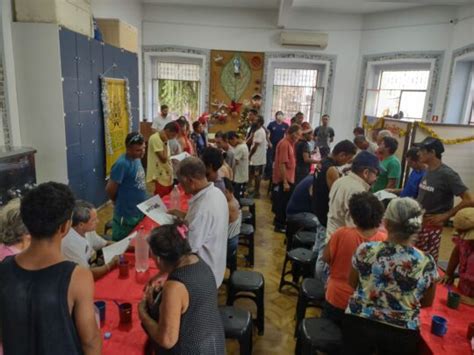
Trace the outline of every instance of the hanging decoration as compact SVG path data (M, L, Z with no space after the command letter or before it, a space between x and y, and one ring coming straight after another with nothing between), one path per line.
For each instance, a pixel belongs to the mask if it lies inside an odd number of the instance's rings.
M246 61L237 53L223 68L221 73L220 80L221 85L225 92L228 97L232 100L239 100L240 98L247 88L251 81L252 75L251 69Z
M384 118L382 117L377 118L375 122L371 124L372 123L369 123L367 116L364 116L362 122L362 127L367 130L371 130L384 127L383 126L384 120Z
M121 154L125 153L125 139L128 133L132 131L132 127L133 119L131 111L131 105L128 79L120 79L101 77L101 97L103 109L105 142L106 162L106 175L109 175L113 164Z
M457 138L447 139L441 137L432 129L424 123L422 122L417 122L416 124L427 133L432 137L435 138L439 139L444 144L450 145L461 144L465 143L472 142L474 141L474 136L470 136L461 138Z
M261 98L252 101L252 97L262 90L263 75L264 53L254 52L241 52L233 51L211 50L210 73L209 98L208 104L210 116L209 127L209 132L226 131L237 131L246 117L246 109L255 108L258 110L262 102Z

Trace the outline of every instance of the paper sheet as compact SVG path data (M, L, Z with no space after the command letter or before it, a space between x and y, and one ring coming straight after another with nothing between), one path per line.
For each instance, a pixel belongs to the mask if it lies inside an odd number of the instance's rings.
M137 206L144 214L160 225L168 224L172 224L175 218L171 215L166 213L168 209L162 200L159 195L157 195L138 205Z
M173 160L181 161L191 156L190 154L186 152L182 152L182 153L175 155L171 156L170 159Z
M122 255L127 249L131 241L131 240L135 238L138 232L134 232L122 240L105 247L102 249L104 260L106 264L110 262L112 260L114 256Z
M378 201L382 201L384 200L397 198L398 196L385 190L381 190L374 193L374 195L380 200Z

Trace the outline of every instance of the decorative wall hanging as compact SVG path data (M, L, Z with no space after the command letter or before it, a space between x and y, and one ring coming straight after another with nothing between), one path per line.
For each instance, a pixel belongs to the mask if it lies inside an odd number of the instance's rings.
M132 131L132 119L129 86L128 79L118 79L102 77L101 82L102 91L101 96L103 109L105 142L106 164L106 175L109 176L111 168L113 164L121 154L125 153L125 139L128 133Z
M210 84L209 107L211 114L209 129L212 132L220 131L237 130L239 127L239 120L242 113L251 101L252 97L257 93L261 92L262 89L264 53L227 51L211 50L211 57Z

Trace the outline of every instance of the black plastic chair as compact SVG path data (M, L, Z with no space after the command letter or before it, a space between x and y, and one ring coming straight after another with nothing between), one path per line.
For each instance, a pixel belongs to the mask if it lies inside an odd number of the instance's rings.
M248 311L239 309L234 307L224 306L220 306L219 309L225 333L225 337L228 339L234 339L238 340L240 347L240 355L250 355L252 352L252 320L251 313Z
M283 265L279 287L279 291L281 292L282 287L286 285L290 285L299 291L299 283L301 277L313 277L314 273L315 263L317 258L317 254L311 250L303 248L296 248L286 253L285 259ZM292 274L292 281L286 280L286 276ZM287 265L290 261L291 265L291 269L287 271Z
M245 256L247 261L247 265L253 267L254 265L254 249L255 251L254 243L255 235L253 226L251 224L247 224L243 223L241 226L239 237L239 246L247 247L248 251L248 252L246 256Z
M264 290L265 284L263 275L258 272L237 270L231 276L228 285L227 305L229 306L233 305L236 299L245 298L252 300L257 305L257 316L255 320L259 335L264 335Z
M328 319L320 318L307 318L302 320L299 330L296 344L295 353L297 355L312 355L319 351L331 355L336 355L340 354L342 346L342 334L340 328L335 323Z
M305 278L301 284L299 291L297 303L296 308L296 313L295 317L296 321L295 330L295 336L296 336L301 321L305 318L306 310L309 307L316 307L321 308L325 300L325 286L323 282L317 279L311 278Z

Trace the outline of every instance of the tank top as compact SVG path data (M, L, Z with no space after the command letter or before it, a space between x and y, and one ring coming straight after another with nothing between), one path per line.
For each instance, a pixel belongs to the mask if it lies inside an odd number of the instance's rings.
M26 355L67 355L83 354L79 338L68 305L68 290L72 273L77 264L69 261L64 261L39 270L24 270L16 263L15 258L11 256L6 258L0 265L0 322L1 336L5 354Z
M189 294L189 306L185 313L181 315L180 327L178 340L174 347L170 349L164 349L155 344L155 350L156 354L217 355L225 354L225 337L222 323L218 309L216 284L214 276L210 268L200 257L198 262L193 264L184 266L174 270L167 279L181 282L185 286Z
M327 172L331 167L336 166L336 162L332 158L328 157L322 161L322 166L320 170L315 177L313 184L313 206L314 212L318 219L321 224L325 227L327 226L327 217L329 209L329 189L326 178Z

